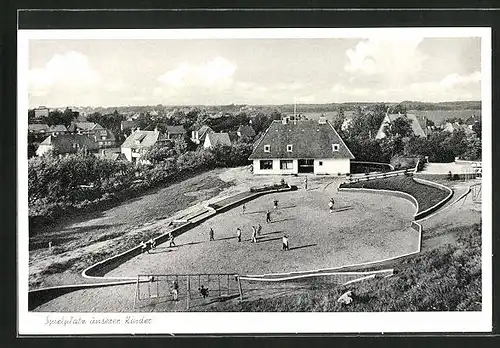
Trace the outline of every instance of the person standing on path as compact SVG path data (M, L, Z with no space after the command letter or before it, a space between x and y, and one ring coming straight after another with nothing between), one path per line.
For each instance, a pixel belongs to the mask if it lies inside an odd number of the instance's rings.
M259 222L257 229L257 235L260 236L262 228L261 224Z
M245 214L246 209L246 205L244 203L242 206L242 214Z
M308 182L307 175L304 179L304 189L307 190L308 186Z
M271 221L270 213L269 208L266 213L266 223L270 223Z
M169 247L176 246L174 239L174 236L171 232L169 235Z
M333 213L334 207L334 201L332 197L329 202L329 209L330 213Z
M241 230L238 226L237 231L237 236L238 242L241 242Z
M172 289L173 299L174 301L178 301L178 288L179 288L178 284L176 280L174 280L172 284Z
M213 228L210 228L209 234L210 240L211 241L215 241L214 237L214 233Z
M253 243L257 243L257 241L256 234L257 234L255 226L252 226L252 237L251 242Z
M282 239L283 244L282 246L282 250L287 251L289 250L288 238L285 234Z

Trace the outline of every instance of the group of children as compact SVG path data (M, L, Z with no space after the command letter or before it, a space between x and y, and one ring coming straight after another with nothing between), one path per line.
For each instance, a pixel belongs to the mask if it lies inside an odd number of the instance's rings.
M178 301L179 299L179 286L177 280L173 280L175 281L172 281L172 285L170 289L171 294L174 301ZM200 287L198 289L199 292L201 297L205 298L204 299L209 296L209 289L203 285L200 285Z
M156 248L156 241L152 239L149 239L147 242L141 241L140 245L141 247L142 253L146 252L149 253L151 252L149 251Z

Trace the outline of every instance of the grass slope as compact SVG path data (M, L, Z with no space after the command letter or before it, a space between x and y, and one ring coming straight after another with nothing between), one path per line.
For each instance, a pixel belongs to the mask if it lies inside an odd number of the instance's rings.
M235 302L220 303L202 309L209 311L286 312L325 311L356 312L387 311L481 311L481 224L474 225L447 230L446 233L457 234L458 238L455 245L448 244L402 261L395 266L395 273L392 277L361 282L341 287L319 289L314 282L310 282L310 288L288 293L282 292L279 296L258 298L239 303ZM347 306L340 305L337 301L338 297L347 290L353 291L353 302Z
M405 192L415 197L419 204L419 212L423 211L433 206L445 198L448 194L446 191L419 183L415 181L410 177L406 176L399 176L395 177L391 177L382 179L377 179L344 184L341 185L342 188L358 188L381 189Z
M143 241L156 236L163 232L153 229L140 229L149 223L172 216L176 212L202 201L212 198L231 185L219 179L217 175L221 170L214 170L169 186L150 194L127 201L117 207L95 214L87 214L65 222L51 228L45 228L30 236L30 276L29 280L30 288L58 285L66 283L73 283L80 279L74 275L94 263L127 250ZM47 245L50 240L53 244L52 252L47 251Z

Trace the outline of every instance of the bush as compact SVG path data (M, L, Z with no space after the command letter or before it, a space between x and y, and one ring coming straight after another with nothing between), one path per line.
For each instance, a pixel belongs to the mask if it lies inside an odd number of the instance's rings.
M28 165L29 212L30 226L34 227L52 223L62 216L72 214L80 210L89 211L101 209L110 205L143 193L150 188L171 183L186 173L194 173L219 167L231 167L249 164L248 158L253 149L251 144L243 143L237 143L230 146L217 146L209 150L201 149L187 152L183 142L176 142L173 147L155 147L146 153L151 163L135 167L132 163L99 159L92 155L75 154L64 157L53 156L49 155L30 159Z

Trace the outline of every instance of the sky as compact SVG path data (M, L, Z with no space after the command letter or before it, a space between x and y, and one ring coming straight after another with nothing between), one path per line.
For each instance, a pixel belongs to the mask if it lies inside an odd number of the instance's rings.
M414 36L390 38L272 39L203 39L181 40L163 39L137 40L33 39L29 41L29 106L80 106L173 105L269 104L359 102L363 101L384 102L397 102L408 100L432 102L481 99L481 38L427 38Z

